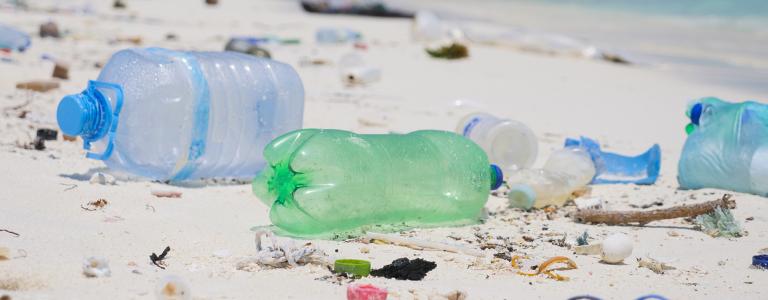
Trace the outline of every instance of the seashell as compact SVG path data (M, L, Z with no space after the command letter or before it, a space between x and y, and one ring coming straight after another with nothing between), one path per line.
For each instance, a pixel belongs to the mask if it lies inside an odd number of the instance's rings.
M609 235L602 243L602 253L601 251L602 261L611 264L618 264L631 255L633 248L633 242L627 235L620 233Z

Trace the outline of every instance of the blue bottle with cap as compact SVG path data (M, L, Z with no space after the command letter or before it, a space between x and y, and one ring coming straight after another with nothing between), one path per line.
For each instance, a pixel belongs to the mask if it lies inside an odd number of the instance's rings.
M156 48L122 50L114 54L95 81L91 81L82 93L65 96L59 104L57 112L58 124L64 134L82 137L88 158L102 160L110 169L158 180L174 181L218 177L251 179L265 164L262 154L263 147L275 137L301 127L304 101L303 86L297 73L288 65L275 61L232 52L185 52Z
M716 188L768 196L768 105L750 101L738 103L730 103L711 96L690 103L686 113L691 122L686 128L688 134L678 166L678 179L681 189Z

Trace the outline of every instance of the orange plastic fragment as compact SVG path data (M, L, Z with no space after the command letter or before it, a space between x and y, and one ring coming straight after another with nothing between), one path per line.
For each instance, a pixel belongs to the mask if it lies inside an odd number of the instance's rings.
M511 263L512 267L517 270L519 275L531 276L535 276L540 274L544 274L553 279L559 281L563 281L568 280L568 277L557 274L552 271L558 271L576 269L577 267L574 261L569 258L563 256L559 256L551 258L543 262L539 265L534 273L529 273L521 271L517 261L522 258L526 259L529 257L519 256L512 256ZM550 266L557 263L562 263L566 265L558 268L549 269Z

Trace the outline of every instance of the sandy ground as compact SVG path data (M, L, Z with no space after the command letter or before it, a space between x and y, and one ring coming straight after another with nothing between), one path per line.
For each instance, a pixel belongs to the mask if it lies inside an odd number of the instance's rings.
M319 279L330 273L320 266L254 271L236 270L237 263L255 253L252 226L269 224L268 209L251 193L248 185L171 186L139 180L119 180L115 186L89 184L90 175L103 167L99 162L85 159L80 142L50 141L45 151L25 150L16 145L31 141L37 128L56 128L55 107L62 95L78 92L100 72L93 63L106 61L113 52L132 44L108 44L110 38L137 35L143 37L143 45L196 50L220 50L231 34L268 34L301 38L302 44L271 48L274 58L295 65L306 86L305 127L341 128L365 133L406 132L424 128L452 130L462 114L479 109L527 123L537 134L541 142L539 163L566 138L582 134L601 140L608 150L630 154L640 153L656 141L663 147L662 176L654 186L614 185L593 187L592 194L607 199L609 208L629 209L629 205L663 201L663 207L716 199L723 190L678 191L675 168L684 139L684 104L692 98L711 95L733 100L758 99L762 96L714 85L703 85L656 70L567 57L555 57L473 45L470 59L452 62L431 59L423 51L423 45L411 41L409 21L305 15L292 2L276 1L255 3L227 1L215 8L204 7L201 1L130 1L126 11L112 11L106 2L93 5L93 14L1 11L0 20L32 33L42 21L55 20L68 36L60 40L34 38L32 46L26 53L9 55L15 62L0 62L0 166L0 228L19 233L19 237L0 230L0 247L10 248L12 259L0 262L0 293L19 299L154 299L158 280L173 273L189 283L194 299L344 299L346 287ZM400 281L378 278L361 279L389 289L392 299L422 299L457 289L466 292L470 299L561 299L585 293L609 299L631 299L654 292L671 298L764 299L768 272L748 268L753 255L768 245L768 203L765 198L736 193L738 208L733 211L749 235L738 239L712 238L682 220L656 222L644 227L593 226L573 223L561 209L551 221L542 212L530 213L504 209L504 199L492 196L487 207L492 215L483 225L410 231L406 235L476 248L475 233L510 239L516 252L540 259L561 255L573 258L579 269L561 272L571 280L560 283L544 277L524 277L516 274L505 264L493 266L466 255L416 250L390 245L366 245L355 242L315 241L332 258L368 258L378 268L399 257L420 257L438 263L423 281ZM314 29L322 25L337 25L361 29L370 47L363 53L369 64L382 67L382 80L365 87L344 87L334 66L297 66L302 55L334 60L353 49L349 46L315 46L313 40ZM621 265L602 264L596 256L575 256L572 251L546 241L567 234L569 244L586 229L597 240L617 231L628 234L634 241L634 254ZM70 80L61 81L61 88L44 94L14 89L16 81L50 78L53 63L39 59L43 53L71 63ZM83 258L97 255L110 260L111 277L87 278L82 273ZM665 260L677 268L662 275L638 267L634 259L647 256ZM171 246L165 271L150 264L147 256ZM100 211L85 211L80 205L102 198L110 203ZM181 191L182 198L156 198L149 193L154 189ZM225 249L231 255L217 258L212 253ZM178 41L165 41L167 32L177 34ZM454 106L456 100L471 104L471 108ZM29 111L23 119L17 117L21 110ZM29 101L27 107L11 109Z

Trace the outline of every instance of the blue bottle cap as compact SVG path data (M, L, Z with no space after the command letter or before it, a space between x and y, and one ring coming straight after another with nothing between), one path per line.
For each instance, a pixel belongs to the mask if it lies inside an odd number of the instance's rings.
M696 124L694 125L699 125L700 117L702 113L703 107L704 106L700 103L696 103L691 109L690 114L691 123Z
M523 184L517 184L511 187L508 193L508 198L510 201L509 206L515 208L528 209L532 208L536 198L536 193L529 185Z
M753 256L752 263L753 266L760 268L768 269L768 255L763 254L761 255L757 255Z
M82 94L66 95L59 103L57 110L57 118L58 124L64 134L71 136L76 136L81 135L87 130L90 124L89 123L96 113L96 107L86 99L86 96Z
M493 164L491 164L492 177L491 190L495 190L499 188L502 185L503 181L503 173L501 169L497 166Z

